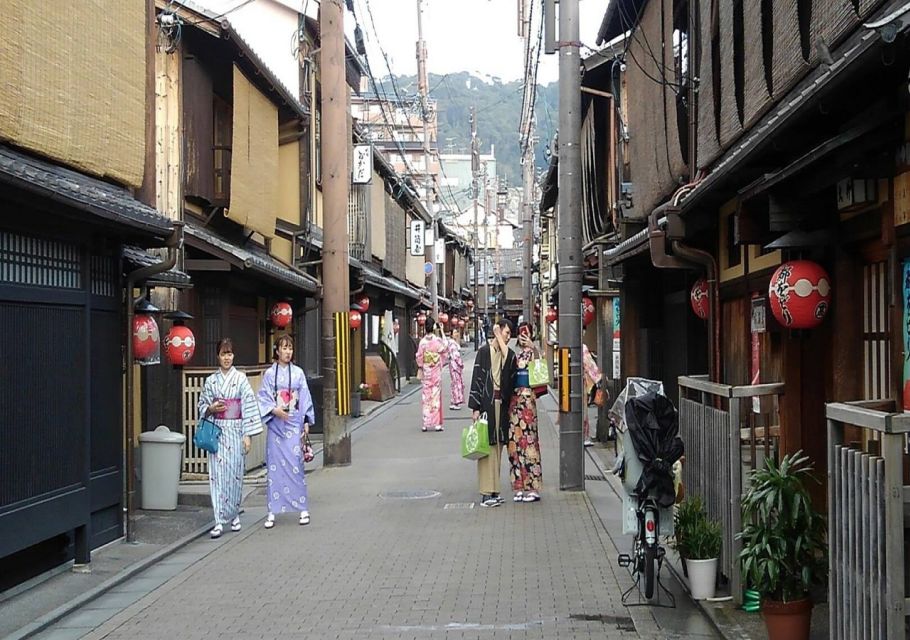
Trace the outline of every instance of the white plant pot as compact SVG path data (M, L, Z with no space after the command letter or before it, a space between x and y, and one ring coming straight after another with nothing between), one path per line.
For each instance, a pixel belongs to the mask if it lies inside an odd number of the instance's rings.
M713 559L701 560L686 559L690 589L692 598L698 600L713 598L715 594L715 589L718 558Z

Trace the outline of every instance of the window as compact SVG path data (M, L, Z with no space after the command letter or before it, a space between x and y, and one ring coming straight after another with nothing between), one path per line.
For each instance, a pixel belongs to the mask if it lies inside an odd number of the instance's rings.
M219 97L215 95L213 107L214 120L213 135L214 163L214 197L216 201L227 202L230 198L230 183L232 139L232 105Z
M863 338L864 360L864 398L871 400L889 397L890 357L889 289L887 261L866 264L863 268Z

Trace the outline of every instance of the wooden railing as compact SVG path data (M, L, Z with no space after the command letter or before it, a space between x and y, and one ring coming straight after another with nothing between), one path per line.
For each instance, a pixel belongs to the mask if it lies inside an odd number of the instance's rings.
M197 449L193 443L193 437L199 417L197 405L206 378L212 373L214 369L204 368L188 367L183 369L183 408L182 431L186 438L183 460L183 474L208 474L207 453ZM245 460L246 472L265 464L265 435L252 437L252 447ZM236 367L246 373L254 392L258 392L265 367Z
M827 404L826 411L828 426L828 506L830 638L837 640L860 638L904 638L908 603L905 586L905 518L906 490L903 484L904 450L910 428L910 414L896 412L894 402L872 401L867 402ZM849 428L865 430L875 444L871 453L845 442Z
M741 497L744 490L745 473L762 462L762 457L776 457L778 427L774 424L777 416L777 400L784 390L783 383L735 386L710 382L706 376L683 376L678 379L680 391L679 408L680 435L685 445L685 462L683 466L683 479L687 495L699 495L704 501L709 517L722 523L723 543L719 566L721 573L729 578L732 598L738 603L742 600L741 570L738 558L742 543L735 537L741 532Z

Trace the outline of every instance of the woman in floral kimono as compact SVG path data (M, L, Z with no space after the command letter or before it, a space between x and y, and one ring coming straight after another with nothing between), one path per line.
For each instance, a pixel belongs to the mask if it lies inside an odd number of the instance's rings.
M585 394L584 399L590 398L594 387L601 381L601 373L587 345L583 343L583 374ZM593 444L590 438L590 427L588 413L588 404L586 401L583 410L583 444L587 447Z
M443 431L443 415L441 385L442 379L441 374L446 362L448 348L447 341L434 333L435 323L432 318L427 318L425 326L426 333L419 343L416 355L418 374L422 381L422 410L423 422L421 430L425 432L431 429L439 432Z
M510 403L509 414L509 438L507 447L510 464L510 477L514 493L513 502L539 502L542 482L541 453L539 439L536 395L530 385L528 364L539 355L531 340L531 328L529 323L523 321L518 328L518 354L515 359L514 388Z
M448 348L447 352L451 382L451 399L450 410L460 410L461 406L464 402L464 382L463 378L464 364L461 351L460 342L460 331L454 328L451 333L451 337L448 341Z
M219 538L228 522L232 532L240 531L241 523L239 515L244 471L244 456L250 449L252 436L263 432L262 421L255 395L245 374L233 367L234 354L232 342L228 337L220 341L218 347L219 370L206 379L198 403L198 415L212 417L215 423L221 430L217 453L209 455L210 492L216 524L210 533L212 538Z
M292 363L294 344L291 336L283 335L276 340L273 353L274 365L265 371L258 395L260 408L268 426L266 453L266 461L268 472L268 515L264 526L268 529L274 527L276 513L299 512L299 525L306 525L310 523L307 489L304 472L303 447L310 425L315 422L314 405L303 370Z

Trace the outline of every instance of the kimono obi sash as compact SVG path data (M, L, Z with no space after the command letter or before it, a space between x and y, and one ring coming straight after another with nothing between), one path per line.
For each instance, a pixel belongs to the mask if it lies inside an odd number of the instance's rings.
M232 420L238 420L242 418L242 400L238 398L236 399L222 399L221 402L223 402L226 408L221 412L217 412L213 414L217 419Z
M529 373L527 368L523 368L517 370L515 374L515 388L530 388Z

